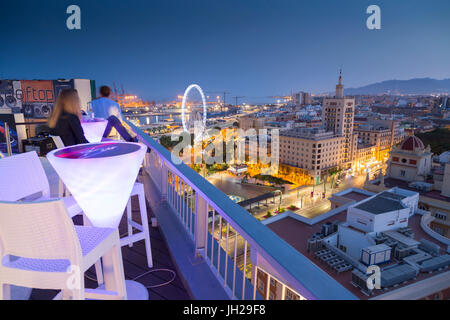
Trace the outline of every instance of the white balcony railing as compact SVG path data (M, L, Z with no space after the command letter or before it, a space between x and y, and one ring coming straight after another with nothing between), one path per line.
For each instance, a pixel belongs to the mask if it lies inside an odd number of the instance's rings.
M146 158L144 166L154 184L158 189L163 200L167 202L177 216L178 220L194 243L197 255L205 259L230 298L237 299L356 299L354 295L256 219L236 203L184 163L176 164L172 161L172 154L131 122L127 121L129 128L136 133L140 141L148 146L151 151Z

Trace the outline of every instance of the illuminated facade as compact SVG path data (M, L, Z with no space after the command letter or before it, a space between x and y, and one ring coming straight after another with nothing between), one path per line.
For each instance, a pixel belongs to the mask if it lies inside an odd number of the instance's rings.
M296 128L280 134L280 163L303 169L307 171L312 180L318 182L319 178L325 176L325 172L332 168L340 167L343 160L343 154L345 143L345 138L334 134L333 132L317 128Z
M370 164L375 162L376 161L377 147L371 144L358 144L357 149L357 153L355 161L355 167L354 167L357 172L363 172Z
M389 154L393 146L400 143L403 139L403 133L400 131L398 122L394 120L389 120L373 119L369 118L367 122L359 125L355 128L355 131L358 135L358 140L361 145L369 145L375 147L375 161L381 162L385 162L389 159ZM359 144L357 148L360 148Z
M389 160L388 177L409 182L422 181L426 181L428 176L431 174L431 167L432 163L431 160L432 154L429 146L426 148L421 140L415 136L411 136L406 139L403 142L399 147L394 147L391 153L391 156Z
M253 116L244 116L239 118L239 128L245 131L249 129L253 129L257 130L262 129L265 127L265 123L267 119L266 117L262 118L257 118Z
M284 132L280 136L280 163L307 170L311 178L311 182L318 182L326 177L330 169L338 168L341 169L348 169L352 167L357 156L357 135L353 130L355 100L352 98L344 98L344 87L341 74L339 78L339 82L336 88L336 95L332 98L325 98L323 104L323 111L322 116L324 128L297 128Z

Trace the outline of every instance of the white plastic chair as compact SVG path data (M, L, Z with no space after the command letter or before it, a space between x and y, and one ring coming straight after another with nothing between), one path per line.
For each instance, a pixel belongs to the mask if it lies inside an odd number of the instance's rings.
M58 184L58 193L60 197L66 196L70 196L70 192L69 191L65 186L61 179L59 177ZM64 144L60 136L56 136L50 135L50 136L53 140L57 149L64 148Z
M75 226L69 216L62 200L51 200L41 202L0 202L0 300L10 299L10 285L44 289L53 289L62 290L61 298L68 299L82 300L86 298L95 299L126 299L126 291L119 235L117 229ZM84 273L99 259L106 256L112 261L113 281L112 287L114 291L84 288Z
M30 196L34 200L40 200L51 199L49 182L38 156L36 152L32 151L0 159L0 201L18 201ZM82 210L72 196L62 198L66 207L70 217L81 214Z

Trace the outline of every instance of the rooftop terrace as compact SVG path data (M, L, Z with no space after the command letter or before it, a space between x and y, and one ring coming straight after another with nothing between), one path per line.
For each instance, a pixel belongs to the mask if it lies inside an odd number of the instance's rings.
M183 163L178 164L173 161L172 154L131 122L127 122L130 129L136 133L141 143L146 145L152 151L146 154L138 179L143 183L149 220L153 217L157 219L158 228L150 227L152 253L154 257L154 267L149 269L146 265L146 256L143 244L136 242L132 247L122 246L122 256L126 279L138 281L146 286L149 292L150 299L213 299L217 300L230 299L269 299L269 291L257 289L255 285L257 274L264 273L268 282L272 280L278 283L283 292L277 299L286 299L285 293L288 290L298 297L309 299L355 299L356 297L308 259L193 170ZM56 194L59 178L46 161L42 159L45 171L51 186L51 191ZM35 289L32 293L32 299L52 299L57 291ZM86 288L96 288L96 273L92 268L86 272L85 280ZM127 224L123 218L118 231L122 237L127 234ZM139 220L136 199L134 199L133 208L135 220ZM81 224L80 217L74 217L74 224Z
M149 300L190 300L192 297L185 285L183 279L177 269L177 267L172 258L164 236L160 227L150 227L150 231L153 261L153 269L148 269L144 244L140 242L135 243L131 248L127 246L122 248L122 252L125 276L125 279L130 280L137 278L138 281L148 288ZM54 290L33 289L30 300L46 300L53 299L58 292ZM85 275L86 288L97 288L95 268L91 267ZM133 218L140 223L139 207L136 197L132 201ZM119 230L121 235L127 234L126 214L121 222ZM82 224L81 216L77 216L74 220L74 224ZM150 207L146 207L150 217L155 217Z
M384 182L385 186L389 188L398 186L400 188L412 191L419 192L421 196L422 195L433 199L445 201L450 203L450 197L446 197L442 195L440 191L436 190L426 191L420 190L414 189L416 188L409 187L409 182L404 181L392 178L385 178ZM375 184L379 185L379 181L375 183Z
M341 212L312 226L291 217L286 217L267 224L268 227L295 248L299 252L337 281L358 298L363 300L370 299L385 298L414 297L420 296L420 292L413 293L415 289L407 293L399 293L400 289L418 284L420 288L427 287L420 280L425 280L434 281L434 277L439 277L440 284L449 285L450 275L450 271L444 270L431 273L419 273L415 279L407 281L397 286L381 290L375 290L371 296L364 293L359 288L352 284L352 271L350 270L344 272L338 273L327 264L318 259L314 253L308 250L307 245L308 240L316 233L320 233L322 224L338 221L345 222L347 211L343 209ZM409 226L414 234L414 239L425 239L439 246L442 253L446 250L445 245L437 241L424 232L420 225L421 216L415 215L409 219ZM390 265L395 265L394 260ZM383 268L389 265L382 265ZM441 281L445 278L445 282Z
M381 214L392 211L399 210L406 208L401 202L404 196L398 195L388 192L383 192L372 198L357 205L355 208L369 212L375 214Z
M160 223L175 262L180 265L179 269L195 298L202 297L208 299L222 295L229 298L248 299L268 298L265 293L255 289L256 271L263 271L284 287L307 299L354 299L354 296L265 226L253 217L244 209L183 163L177 164L173 163L171 153L149 137L130 122L130 127L152 151L145 162L144 168L148 175L146 186L147 198ZM179 248L182 241L187 248ZM208 282L208 274L213 275ZM267 266L274 272L267 271ZM167 213L163 214L163 207Z

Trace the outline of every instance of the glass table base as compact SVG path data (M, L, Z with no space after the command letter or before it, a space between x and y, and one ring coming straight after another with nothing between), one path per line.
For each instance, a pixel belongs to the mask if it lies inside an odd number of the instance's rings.
M30 288L17 286L11 285L10 290L11 288L11 300L29 300L31 295L32 289Z
M147 288L139 282L131 280L126 280L125 282L127 293L127 300L149 300L149 296ZM97 289L105 289L104 285L102 285Z

